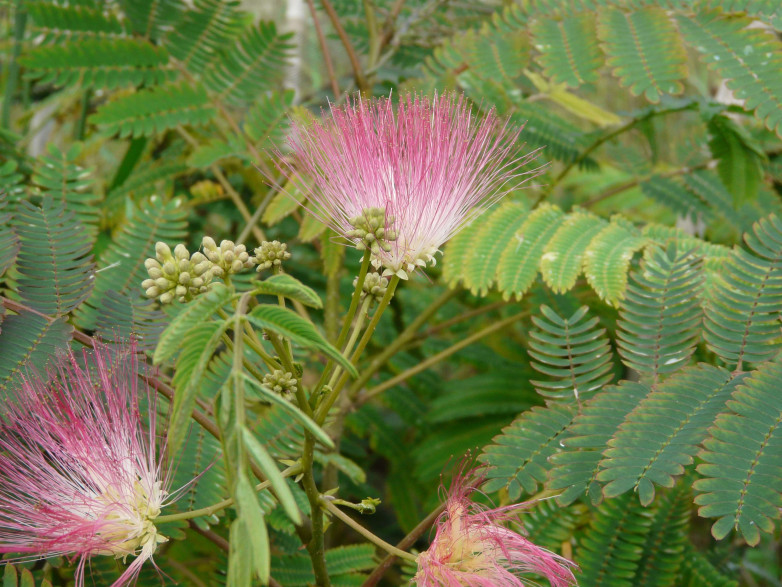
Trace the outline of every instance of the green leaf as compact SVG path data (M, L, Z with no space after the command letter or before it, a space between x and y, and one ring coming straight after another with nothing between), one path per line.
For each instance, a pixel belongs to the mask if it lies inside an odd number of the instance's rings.
M559 208L545 203L528 215L520 229L515 233L502 254L497 269L498 285L504 299L508 299L514 296L519 297L529 289L537 274L539 260L546 246L564 220L564 215Z
M213 315L228 302L233 294L231 290L220 283L214 283L208 292L200 295L194 300L186 304L166 328L161 335L154 353L154 364L160 364L173 356L180 348L183 342L194 328L210 320Z
M619 385L607 387L586 403L569 428L569 436L562 441L566 450L553 455L550 459L553 465L550 475L549 488L565 490L557 497L558 504L567 505L587 494L594 505L602 501L602 493L596 478L599 463L607 444L626 417L650 391L650 387L643 383L623 381Z
M83 38L53 45L46 45L29 48L20 59L27 72L27 77L38 80L42 84L51 84L62 86L78 83L88 86L115 88L123 86L152 85L159 83L171 77L171 71L166 68L169 58L166 49L161 46L156 46L143 39L127 38L99 39Z
M295 94L293 90L275 91L261 95L247 113L244 120L244 129L248 136L256 143L256 147L260 149L275 149L281 147L289 127L288 111L292 106Z
M538 486L546 481L549 466L547 458L559 450L561 438L567 434L567 429L576 414L571 406L552 404L545 408L536 406L525 412L509 426L502 430L502 434L494 437L491 444L486 446L480 460L490 467L486 471L487 482L483 488L487 493L502 489L507 489L510 499L517 502L522 493L534 494Z
M98 108L97 112L90 117L90 121L111 134L118 133L120 137L154 136L181 125L201 125L209 123L217 112L209 102L206 92L201 86L181 83L172 83L141 90L134 93L117 97Z
M324 431L308 416L302 412L299 408L251 378L245 375L244 379L250 384L267 400L277 405L283 410L291 414L319 441L327 448L334 448L334 443L328 434Z
M178 359L174 383L176 390L172 407L168 433L167 450L170 455L176 455L184 442L188 430L192 412L196 405L197 395L210 362L221 341L222 337L231 325L231 321L220 322L205 322L192 329L188 337L182 341L182 350Z
M295 278L288 274L282 273L271 276L263 281L253 283L252 295L266 295L283 296L300 302L306 306L318 309L322 309L323 305L321 300L317 293L311 288L305 285Z
M662 7L649 6L634 12L626 12L620 9L605 9L599 12L598 33L607 56L607 64L613 68L613 74L620 79L620 85L629 88L631 93L636 96L642 94L651 102L658 103L665 94L680 94L683 90L682 80L686 77L686 54L679 35Z
M20 247L19 237L15 234L11 225L12 221L12 217L8 208L7 194L0 188L0 229L0 263L0 278L4 273L15 261ZM0 174L2 174L2 166L0 166Z
M258 94L275 86L282 76L287 64L288 54L292 47L290 40L293 33L279 34L273 22L262 21L255 27L250 27L238 41L227 48L204 74L205 85L221 99L233 104L251 103Z
M720 411L724 409L725 403L742 377L734 377L723 369L706 365L682 370L658 386L629 413L604 451L597 480L606 483L602 491L606 498L615 497L631 489L637 493L643 506L653 502L655 494L654 485L673 487L674 477L683 474L685 466L690 465L709 426Z
M44 35L44 44L63 42L92 37L112 37L123 36L124 32L116 15L102 10L98 6L76 5L59 5L47 2L28 2L24 5L32 21L31 25L37 33Z
M624 298L627 282L627 272L634 253L646 245L649 241L627 221L622 221L618 218L614 218L591 242L584 253L584 271L588 281L600 298L613 305L617 306L620 300Z
M502 253L512 239L514 234L520 229L525 219L526 206L521 203L510 201L506 201L479 221L480 228L474 236L474 245L471 249L463 270L464 285L477 295L485 295L494 283L498 264Z
M15 286L19 299L32 309L51 316L63 316L78 307L90 294L94 284L94 264L92 260L90 240L81 225L76 222L73 212L67 211L64 203L55 201L49 195L43 199L40 209L26 201L19 202L13 221L15 232L18 236L20 244L15 267Z
M674 179L657 174L640 183L639 187L645 196L666 206L678 214L685 216L696 216L700 214L707 218L713 215L713 210L706 205L680 182Z
M718 160L717 170L724 184L733 195L734 206L737 208L744 203L754 201L763 178L762 160L765 159L765 154L745 129L726 116L716 115L709 120L708 127L710 134L709 147L713 158Z
M782 495L779 490L782 480L782 398L779 392L779 382L782 377L782 360L776 359L761 366L733 392L727 411L718 416L703 443L704 448L698 456L704 462L696 469L704 478L695 482L694 487L698 493L694 503L699 504L699 516L718 519L712 527L712 535L717 539L722 539L733 529L737 529L751 546L759 543L762 532L774 532L774 521L779 519L782 505Z
M596 34L595 15L589 11L558 19L539 18L531 25L531 31L534 38L534 45L540 54L537 59L544 70L545 76L555 83L565 83L571 87L577 87L583 84L596 82L598 78L597 71L603 61Z
M27 367L43 373L48 361L58 353L64 351L72 337L73 327L62 318L49 322L46 317L31 312L22 312L15 315L8 315L3 319L0 334L0 347L3 351L0 355L0 398L4 398L7 391L14 388L19 382L19 377Z
M273 489L277 498L288 516L293 523L297 525L301 524L301 516L293 495L284 478L280 473L275 461L264 447L246 427L242 427L241 432L242 441L247 448L252 458L256 462Z
M237 9L237 3L220 0L195 0L193 8L185 11L183 18L168 36L166 44L172 54L184 68L196 75L202 75L208 66L214 62L224 47L240 29L240 14Z
M304 215L297 238L302 242L311 242L326 231L328 227L319 220L313 215L308 213Z
M540 261L540 270L546 284L556 293L563 293L571 289L575 284L578 276L582 270L584 254L588 245L592 240L606 225L605 220L586 212L578 211L567 216L551 238L545 248Z
M642 374L651 375L656 382L660 375L670 373L685 366L699 339L702 311L698 300L702 283L701 260L689 251L678 249L673 242L666 251L656 246L647 250L641 268L631 274L631 281L621 306L617 332L617 346L624 363L629 367Z
M315 328L313 324L302 318L290 310L276 305L260 304L247 315L247 319L256 327L270 330L287 338L300 346L322 352L334 360L353 376L357 377L357 372L354 366L332 345L325 340Z
M580 402L591 397L612 379L612 353L605 334L605 329L597 328L600 319L594 317L584 320L588 312L588 306L583 306L567 319L562 318L544 304L540 310L546 320L533 315L532 320L537 329L530 332L529 348L528 352L533 359L531 364L534 369L550 378L545 381L531 381L539 393L545 397L568 402Z
M718 279L708 291L709 298L704 308L705 314L704 337L710 349L726 363L740 370L745 362L760 362L769 358L778 351L779 325L779 308L782 301L782 221L773 214L753 225L753 232L744 236L751 253L736 247L728 261L724 263Z
M270 564L269 539L262 509L260 505L254 488L245 474L240 474L234 492L234 496L238 517L231 525L227 585L235 587L240 587L252 584L253 576L263 583L268 583L270 571Z
M263 213L262 218L263 223L269 226L274 226L299 208L299 201L290 195L289 190L296 189L298 194L302 193L294 184L289 182L279 193L274 196Z
M699 52L706 63L727 81L728 88L732 90L736 99L744 100L743 109L754 112L755 116L769 129L782 136L782 80L778 74L782 66L782 45L774 34L759 28L750 27L754 19L747 16L728 16L717 10L700 10L691 15L677 13L676 20L684 39Z

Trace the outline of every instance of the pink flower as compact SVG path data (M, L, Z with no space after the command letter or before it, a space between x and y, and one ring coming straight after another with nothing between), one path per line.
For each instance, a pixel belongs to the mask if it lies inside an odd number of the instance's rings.
M467 475L459 474L454 479L446 500L445 510L438 519L436 534L429 549L418 556L418 571L413 579L419 587L525 587L518 574L533 573L547 578L552 587L566 587L576 582L570 567L575 567L574 563L534 544L502 524L514 518L517 511L526 507L524 503L490 510L470 499L475 488L467 483Z
M288 144L292 153L292 163L283 163L283 173L292 177L300 173L309 179L308 207L316 217L361 249L371 248L375 266L386 268L384 275L396 274L403 278L418 267L435 262L434 256L439 247L486 208L539 170L520 171L536 154L519 155L515 147L521 130L498 118L493 108L483 115L474 116L464 98L451 95L424 98L407 94L400 99L395 113L391 99L385 98L368 101L359 97L341 107L332 106L330 120L308 124L295 123ZM303 178L300 185L308 185L308 180Z
M64 555L77 560L76 584L84 586L86 562L93 556L102 555L125 559L129 555L136 557L113 586L117 587L134 582L144 562L153 556L158 544L167 540L157 532L154 521L169 497L169 471L162 467L156 455L156 408L154 398L148 388L138 389L138 366L134 345L127 346L98 344L94 351L62 356L50 372L48 381L38 378L26 378L15 394L4 403L0 423L0 553L20 554L16 561Z

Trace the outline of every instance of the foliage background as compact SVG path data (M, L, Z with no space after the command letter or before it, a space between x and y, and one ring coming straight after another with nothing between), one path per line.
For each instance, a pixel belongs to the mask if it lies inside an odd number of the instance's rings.
M318 454L345 498L381 497L383 503L365 523L391 543L400 540L437 506L441 474L468 449L491 467L485 489L496 503L557 494L535 505L522 520L534 540L577 561L581 585L779 585L779 515L782 468L780 362L782 122L782 11L775 0L522 0L504 3L427 0L327 1L280 6L219 0L16 1L2 3L3 104L0 137L0 280L0 394L12 388L26 363L41 367L56 349L89 335L140 332L150 353L174 313L142 298L143 263L159 240L197 248L203 233L255 245L266 238L286 241L294 254L287 270L321 294L326 309L309 314L332 341L359 260L357 253L334 245L328 232L286 196L267 186L291 116L306 118L355 89L370 95L454 90L526 127L522 136L550 164L536 187L515 193L447 245L442 264L401 287L370 348L370 371L345 422L340 455ZM176 537L156 559L163 571L184 584L223 585L226 556L202 535L226 536L226 520L215 518L169 531ZM285 587L308 584L312 572L281 509L266 495L273 578ZM380 559L356 534L335 523L327 536L336 584L361 585ZM296 455L302 432L278 411L261 409L253 432L278 459ZM203 428L195 427L184 450L183 479L215 458L220 446ZM216 465L179 506L200 508L225 496L224 472ZM177 392L193 367L184 351L160 366ZM35 580L66 584L70 573L58 562L28 566ZM198 390L204 403L214 396L226 371L218 354ZM412 569L389 571L388 584L404 584ZM8 566L8 585L27 580L28 572ZM186 348L204 346L204 332L187 332ZM109 578L114 563L92 565ZM324 29L325 54L312 18ZM149 568L140 584L158 580Z

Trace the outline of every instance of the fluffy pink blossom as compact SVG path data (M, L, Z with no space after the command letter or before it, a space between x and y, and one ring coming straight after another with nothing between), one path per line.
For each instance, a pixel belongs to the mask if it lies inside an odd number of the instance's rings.
M374 266L386 268L385 275L396 274L403 278L418 267L435 262L434 256L441 245L486 208L540 170L521 171L537 153L519 154L516 144L521 130L500 119L493 108L483 115L473 115L468 101L454 95L436 96L432 99L407 94L401 97L395 110L391 98L382 98L368 101L359 97L343 106L332 106L329 119L306 124L295 122L288 143L292 154L290 162L281 164L287 176L303 175L299 184L310 187L306 194L310 211L319 219L361 249L372 248Z
M530 573L545 577L553 587L566 587L576 583L571 567L575 567L574 563L543 548L537 546L524 537L506 527L504 523L513 519L520 509L526 508L526 503L493 509L489 509L470 500L475 487L468 484L467 475L459 474L454 478L446 500L445 510L438 519L436 534L428 550L418 556L418 571L413 580L419 587L523 587L527 584L518 576Z
M145 386L138 390L138 364L134 346L98 344L94 351L63 355L49 373L48 381L38 377L25 378L21 386L3 405L0 421L0 553L17 553L16 561L64 555L77 561L76 585L84 586L86 564L92 556L136 557L113 585L117 587L134 582L143 564L166 538L157 533L154 521L169 498L170 470L162 467L157 455L155 428L156 412L154 397Z

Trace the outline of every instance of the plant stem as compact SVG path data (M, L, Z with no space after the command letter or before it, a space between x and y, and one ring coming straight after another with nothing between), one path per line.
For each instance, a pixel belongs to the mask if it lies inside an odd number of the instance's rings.
M382 315L389 303L399 282L400 278L394 275L388 285L384 296L375 311L371 320L351 357L351 362L355 365L364 349L368 343ZM344 385L349 375L345 372L319 407L316 415L315 420L318 425L322 425L326 418L330 409L338 397L341 389Z
M331 86L335 99L339 98L341 93L339 88L330 53L316 11L313 0L307 0L312 17L320 48L323 55L324 63L327 70Z
M330 20L346 51L354 73L356 84L362 93L367 93L370 89L366 78L355 51L350 41L344 28L340 22L337 14L330 0L321 0L321 4Z
M413 546L418 539L433 525L445 509L445 503L443 503L429 514L407 535L397 544L397 548L403 551ZM374 570L362 585L362 587L373 587L381 580L383 576L392 565L397 557L390 553Z
M84 137L86 125L86 120L92 96L92 88L88 87L83 90L82 98L80 108L80 113L79 118L74 128L74 140L78 141L82 141Z
M310 505L311 511L312 535L307 547L312 563L316 581L317 587L330 587L330 581L325 564L325 552L323 518L320 508L320 494L314 480L313 464L314 454L314 437L307 431L305 435L304 447L301 460L302 472L303 472L302 483ZM306 399L299 405L302 409L310 407Z
M577 157L568 163L546 188L542 190L532 207L534 209L553 192L553 190L569 173L573 168L579 165L593 152L608 141L630 130L639 124L652 118L693 108L697 103L692 101L681 105L659 110L652 110L642 116L635 118L614 130L599 137L592 143Z
M370 296L367 296L359 311L350 337L342 353L347 356L348 356L360 333L372 299ZM338 378L342 371L341 367L336 366L330 380L329 381L328 386L333 388L336 383Z
M246 222L245 226L239 235L236 242L239 243L244 243L251 232L254 232L254 227L257 227L257 224L263 213L271 200L279 191L275 188L270 188L268 192L251 216ZM264 241L258 240L259 244Z
M378 355L374 357L367 368L363 370L360 376L352 385L348 393L349 397L353 397L386 362L392 356L398 352L407 342L413 338L415 334L422 325L453 297L457 294L457 290L447 289L437 298L420 314L415 318L399 336Z
M234 502L233 498L228 498L206 507L191 511L174 514L158 516L154 521L156 523L163 523L181 520L187 520L204 516L210 516L226 508L231 506ZM301 465L294 465L281 472L282 477L288 477L296 475L301 472ZM257 484L255 488L256 492L260 492L270 486L270 481L266 481Z
M342 327L335 345L338 349L342 348L346 338L359 304L364 282L368 271L372 251L366 250L363 257L356 284L352 297L350 306L343 323ZM333 360L329 359L323 371L319 380L314 388L316 392L321 389L324 384L328 379L335 364Z
M435 355L432 356L411 368L367 391L357 397L356 401L356 405L362 405L377 395L399 383L428 368L458 351L488 335L528 315L530 312L525 311L495 323L477 332Z
M400 549L383 540L358 523L345 513L340 510L328 497L323 497L320 502L329 512L349 526L368 540L394 556L415 562L417 558L416 556Z

